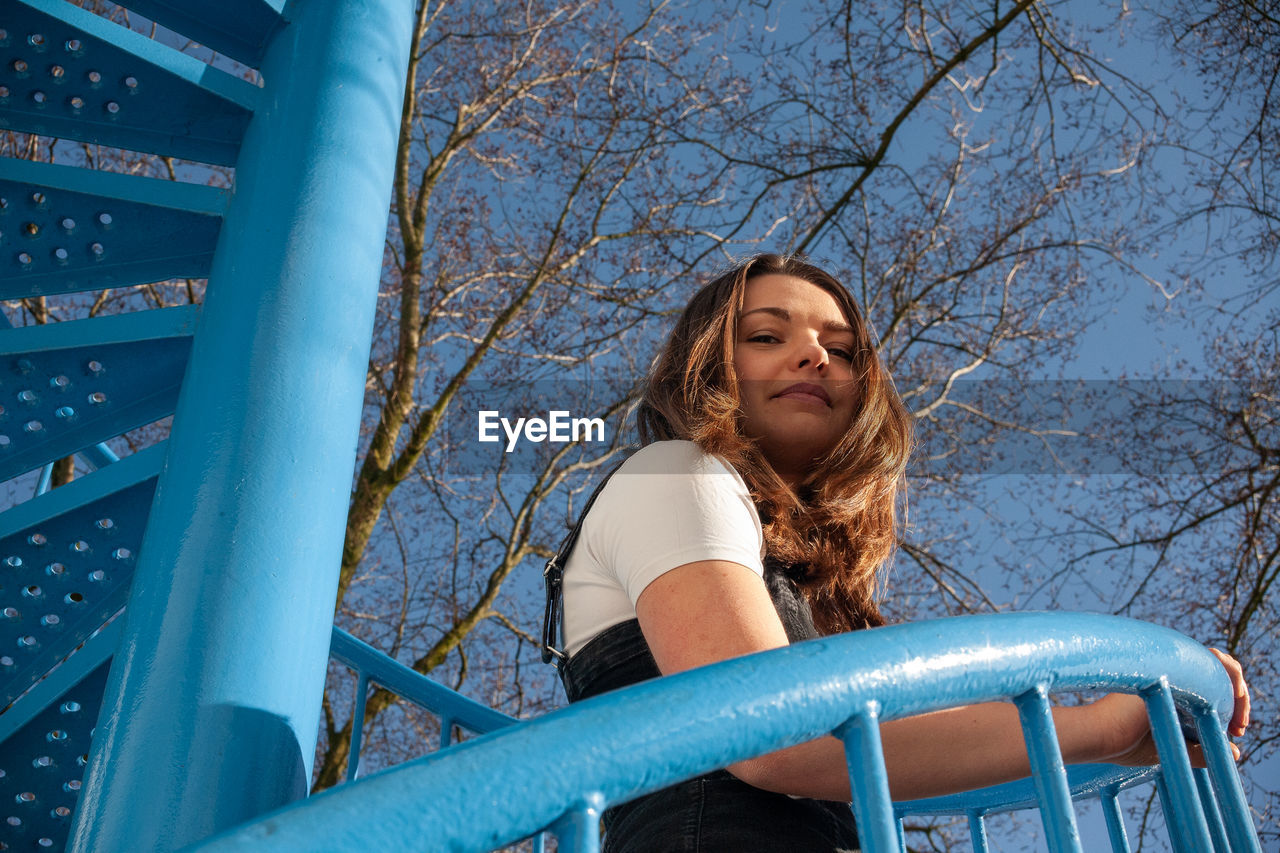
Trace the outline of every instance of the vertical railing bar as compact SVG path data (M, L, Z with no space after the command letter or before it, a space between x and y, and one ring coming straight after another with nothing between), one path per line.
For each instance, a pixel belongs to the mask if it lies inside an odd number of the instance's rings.
M833 732L844 744L858 834L864 853L887 853L898 849L898 833L890 795L879 730L879 705L875 702L869 702L857 713Z
M1196 791L1186 747L1167 679L1162 677L1154 684L1141 692L1146 702L1152 731L1161 764L1162 772L1170 802L1166 811L1166 821L1170 827L1192 850L1209 851L1212 845L1206 820Z
M42 467L38 482L36 487L35 494L37 496L48 493L52 487L52 481L53 463L48 463Z
M557 850L563 853L600 853L600 820L605 804L603 796L598 792L592 792L587 795L553 824L551 829L557 836Z
M1239 777L1222 725L1211 708L1196 713L1197 728L1209 775L1233 853L1261 853L1261 848Z
M1188 850L1185 839L1173 821L1171 816L1174 808L1164 776L1163 767L1156 777L1155 784L1166 826L1166 831L1169 837L1171 849L1176 853L1196 853L1196 851Z
M898 817L895 822L897 831L898 849L899 853L906 853L905 832L904 822L902 817Z
M1019 712L1041 814L1050 850L1054 853L1082 853L1079 834L1071 801L1067 777L1056 735L1046 688L1041 684L1013 699Z
M970 811L967 815L973 853L988 853L989 849L984 815L976 811Z
M1130 848L1121 810L1117 798L1117 790L1109 789L1099 797L1107 828L1113 853L1130 853Z
M1206 818L1215 853L1230 853L1231 848L1227 840L1226 831L1206 768L1193 768L1193 774L1203 810Z
M352 718L347 773L347 781L351 782L358 778L358 772L362 742L363 726L369 681L367 673L358 670L358 678Z
M452 718L447 716L442 715L440 719L440 727L439 748L444 749L450 746L453 742L453 732L454 722Z
M540 832L533 836L532 843L532 853L545 853L545 833Z

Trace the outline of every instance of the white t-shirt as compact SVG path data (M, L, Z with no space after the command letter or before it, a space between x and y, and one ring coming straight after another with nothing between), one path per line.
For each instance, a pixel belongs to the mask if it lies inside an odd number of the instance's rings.
M607 483L587 515L564 572L564 623L566 650L571 656L603 630L636 617L635 602L646 587L665 572L692 562L715 559L738 563L763 576L764 543L760 520L743 479L731 466L688 441L669 441L650 444L629 458Z

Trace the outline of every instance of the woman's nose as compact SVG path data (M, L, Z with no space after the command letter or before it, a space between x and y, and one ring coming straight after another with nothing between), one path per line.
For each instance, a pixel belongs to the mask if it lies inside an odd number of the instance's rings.
M794 362L797 368L814 366L820 369L826 367L829 362L829 356L825 348L816 341L803 341L798 344L797 349L793 356Z

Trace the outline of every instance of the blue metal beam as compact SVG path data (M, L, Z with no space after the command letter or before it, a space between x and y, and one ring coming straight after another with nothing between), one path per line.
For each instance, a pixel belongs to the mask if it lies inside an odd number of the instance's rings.
M306 795L314 751L344 530L382 258L413 11L406 0L333 0L297 4L297 16L272 41L262 67L267 89L246 135L237 166L237 189L226 217L174 422L170 446L128 607L124 637L113 668L69 849L81 851L168 851Z

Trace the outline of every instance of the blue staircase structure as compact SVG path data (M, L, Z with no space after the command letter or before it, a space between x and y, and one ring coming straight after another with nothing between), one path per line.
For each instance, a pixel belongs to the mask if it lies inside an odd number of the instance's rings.
M553 832L562 850L598 850L598 817L606 806L739 759L834 731L847 745L864 850L900 850L903 814L965 814L978 850L985 849L984 815L1009 808L1040 807L1053 851L1080 850L1071 797L1101 797L1116 850L1128 849L1115 797L1124 786L1154 781L1167 804L1175 850L1260 851L1222 729L1232 701L1222 669L1204 649L1174 632L1112 618L1035 614L942 620L824 639L663 679L527 721L515 721L423 678L330 625L382 255L413 8L411 0L128 0L122 5L232 61L208 64L61 0L0 0L0 129L235 167L233 190L15 159L0 159L0 300L114 289L179 277L208 278L204 304L0 330L0 481L45 468L37 494L0 515L0 850L140 851L205 850L484 850ZM1017 702L1034 760L1035 780L955 798L895 804L888 799L876 721L996 697ZM371 681L441 715L440 751L362 780L356 729L348 785L307 798L321 694L330 655L357 672L357 715ZM1049 692L1117 688L1146 696L1162 753L1176 757L1158 770L1062 767L1048 714ZM172 415L168 440L119 459L106 442ZM1179 712L1196 724L1209 769L1192 771L1180 746ZM48 464L75 453L92 472L50 491ZM452 746L454 728L482 735Z

